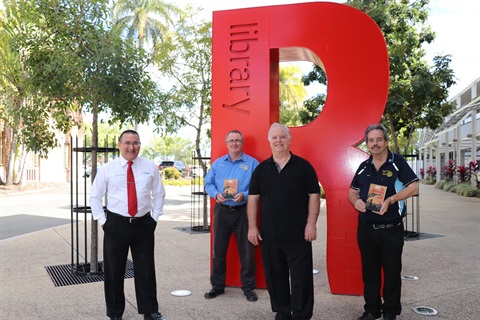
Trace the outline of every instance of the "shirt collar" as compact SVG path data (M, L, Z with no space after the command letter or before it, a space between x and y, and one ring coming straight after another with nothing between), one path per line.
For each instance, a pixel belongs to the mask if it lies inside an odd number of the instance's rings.
M228 153L223 157L224 162L225 161L229 161L233 163L233 162L230 157ZM242 152L242 154L237 161L246 161L246 157L244 152Z

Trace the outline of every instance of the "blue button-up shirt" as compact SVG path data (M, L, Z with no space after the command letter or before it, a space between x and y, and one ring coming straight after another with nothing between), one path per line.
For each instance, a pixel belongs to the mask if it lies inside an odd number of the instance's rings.
M243 204L247 201L249 185L251 176L254 170L259 163L256 159L243 153L241 157L233 163L228 154L225 155L219 158L213 163L204 180L205 191L215 200L218 193L223 193L224 187L224 183L226 179L238 179L238 186L237 193L244 193L244 201L240 203L234 201L230 199L226 200L223 204L234 206Z

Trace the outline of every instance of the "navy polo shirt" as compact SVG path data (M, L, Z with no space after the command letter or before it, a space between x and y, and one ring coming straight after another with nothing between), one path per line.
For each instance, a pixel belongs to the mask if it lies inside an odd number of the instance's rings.
M360 199L366 201L369 189L371 183L382 185L387 187L385 200L394 195L410 184L418 180L418 178L406 161L401 155L390 152L386 161L380 168L378 172L373 163L373 157L371 156L359 166L351 183L351 187L359 192ZM364 221L370 223L383 224L400 223L406 212L405 204L405 200L400 200L389 206L388 210L383 216L368 210L365 212L359 212L359 221Z
M320 189L317 176L315 171L311 164L306 160L291 153L291 158L281 171L279 172L272 156L260 163L254 171L250 182L249 195L260 195L260 233L263 240L304 240L304 233L308 215L309 194L320 193Z

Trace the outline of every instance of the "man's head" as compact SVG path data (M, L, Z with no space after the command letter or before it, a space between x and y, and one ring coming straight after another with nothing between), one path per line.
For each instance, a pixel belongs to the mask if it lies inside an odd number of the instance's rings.
M120 151L121 156L128 161L132 161L135 160L139 153L140 149L140 145L141 145L139 136L137 132L133 130L127 130L121 133L119 138L118 147Z
M289 150L291 136L290 131L288 127L282 124L277 123L273 123L270 128L268 132L268 138L272 152L282 152L291 151Z
M232 130L227 133L226 138L226 144L230 155L237 155L243 152L244 139L242 134L240 131L236 130Z
M367 146L369 150L372 155L376 155L384 153L388 148L388 143L389 139L387 129L381 124L376 124L368 126L365 132L365 141Z

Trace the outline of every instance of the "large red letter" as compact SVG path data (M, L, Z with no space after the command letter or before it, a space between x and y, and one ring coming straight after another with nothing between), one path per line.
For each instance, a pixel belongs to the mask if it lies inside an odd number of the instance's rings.
M212 159L225 153L224 139L227 132L234 128L242 131L246 138L245 151L261 161L271 155L267 139L268 127L279 118L278 73L278 61L308 60L323 67L328 77L328 93L327 100L321 115L309 125L292 129L292 151L310 161L314 166L326 195L327 205L327 270L332 293L347 294L362 294L363 290L359 252L356 241L357 213L349 203L347 197L350 182L356 168L366 155L353 146L363 139L363 133L367 125L378 122L383 112L387 98L389 81L388 55L385 42L381 32L375 22L362 12L352 7L335 3L319 2L213 12L213 72L212 95ZM239 263L235 248L230 248L227 281L229 285L239 286ZM259 287L265 284L260 262L257 274Z

